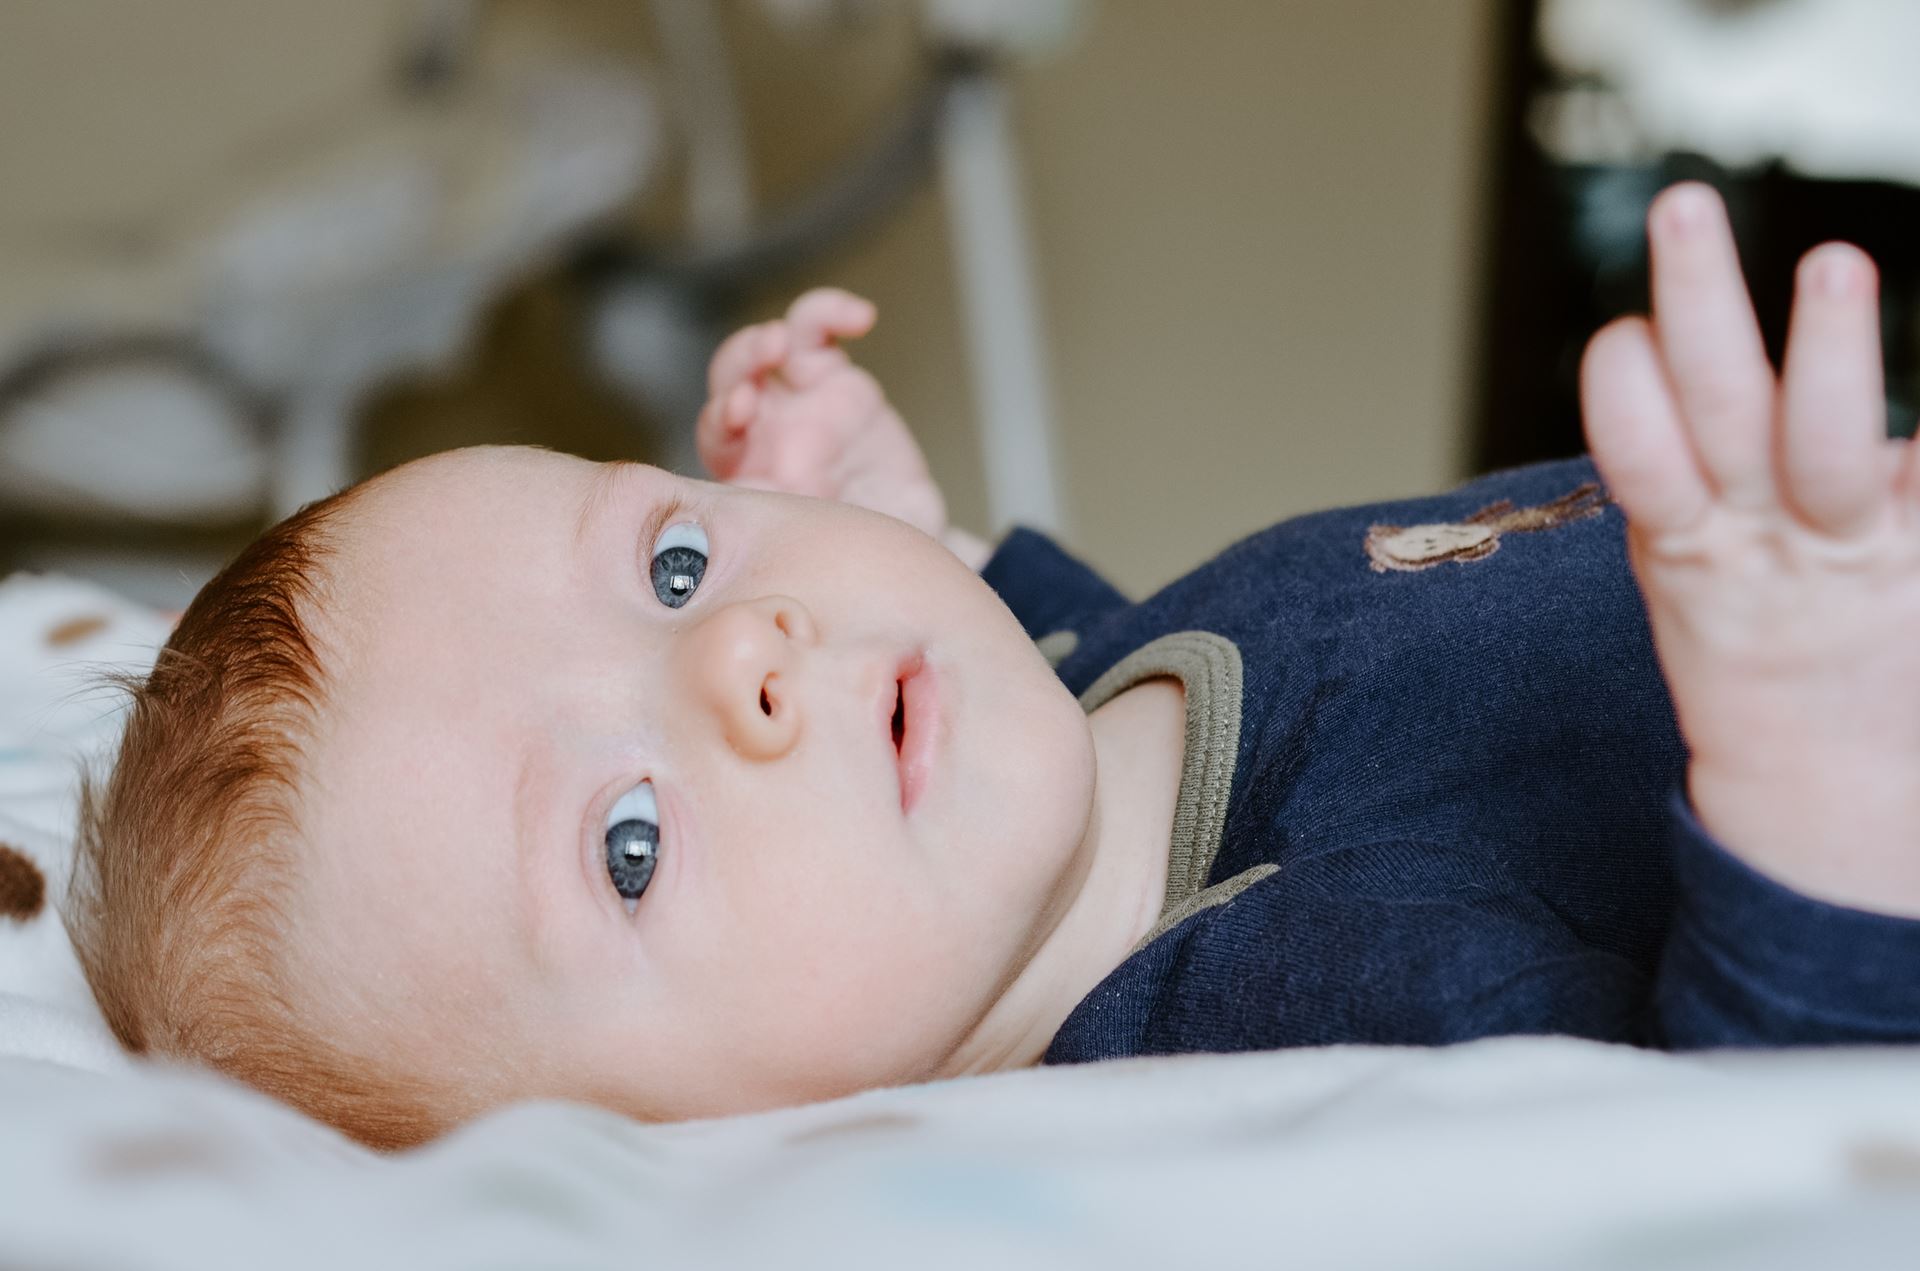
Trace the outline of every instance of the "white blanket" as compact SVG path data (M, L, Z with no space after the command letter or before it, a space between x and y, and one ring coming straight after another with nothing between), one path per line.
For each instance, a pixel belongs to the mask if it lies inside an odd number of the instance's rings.
M553 1104L509 1108L417 1153L380 1158L265 1098L208 1075L128 1062L113 1051L55 920L46 912L23 923L0 917L0 1265L120 1268L835 1266L915 1267L1210 1266L1577 1268L1912 1266L1920 1256L1920 1050L1676 1057L1560 1039L1507 1039L1436 1051L1354 1048L1147 1060L1021 1072L869 1094L814 1107L677 1126L640 1126L600 1110ZM165 624L79 584L17 578L0 586L0 840L31 851L57 882L71 824L71 757L112 739L103 699L75 695L75 658L139 663Z
M67 884L80 762L107 752L117 734L119 695L104 686L106 672L145 669L169 627L160 616L99 589L66 579L19 574L0 582L0 847L15 858L0 865L18 871L22 857L40 874L44 899L33 915L0 915L0 1055L31 1056L103 1071L126 1064L93 1004L55 907Z

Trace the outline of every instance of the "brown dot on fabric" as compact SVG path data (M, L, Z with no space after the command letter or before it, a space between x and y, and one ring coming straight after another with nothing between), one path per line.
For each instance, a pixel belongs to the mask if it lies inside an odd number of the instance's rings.
M89 1162L93 1176L103 1180L150 1180L160 1175L190 1173L238 1179L237 1164L215 1143L189 1133L162 1131L136 1133L130 1137L95 1146L91 1149Z
M1868 1140L1850 1144L1847 1155L1850 1172L1855 1179L1868 1184L1911 1191L1920 1190L1920 1150L1913 1145L1894 1141Z
M0 916L23 921L36 915L44 903L45 882L37 866L20 851L0 842Z
M59 648L75 644L103 630L108 624L108 619L95 614L70 619L57 625L47 633L46 642L49 647Z

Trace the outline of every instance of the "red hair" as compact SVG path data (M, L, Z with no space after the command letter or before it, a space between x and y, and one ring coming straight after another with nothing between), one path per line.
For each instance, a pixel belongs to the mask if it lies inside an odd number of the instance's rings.
M303 1023L300 988L287 959L285 899L302 841L296 815L303 755L325 701L326 685L313 620L321 611L338 521L360 486L304 508L256 540L196 596L146 679L126 682L132 701L117 758L109 774L85 778L67 919L84 972L112 1029L129 1051L204 1063L283 1100L374 1147L400 1147L431 1139L473 1108L465 1100Z

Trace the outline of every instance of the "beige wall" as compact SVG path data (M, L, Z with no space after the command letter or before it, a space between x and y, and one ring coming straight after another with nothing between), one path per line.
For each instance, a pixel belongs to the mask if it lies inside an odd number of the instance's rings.
M1493 0L1088 0L1089 23L1069 50L1016 74L1015 94L1067 474L1071 541L1127 588L1144 591L1242 533L1294 511L1431 489L1458 475L1483 209ZM0 236L53 232L70 244L138 234L143 210L159 216L206 195L195 183L340 115L385 78L406 1L92 0L11 10L0 63L8 109L0 119ZM867 240L799 276L768 278L755 312L772 312L804 285L830 280L871 293L884 316L862 353L922 435L960 520L980 524L984 505L941 201L927 190ZM566 291L536 281L501 300L470 368L451 381L395 390L372 412L370 463L477 439L542 440L604 455L636 446L612 397L579 377ZM861 35L823 43L773 35L752 3L725 4L753 132L759 181L770 198L799 188L864 134L913 77L913 31L903 5ZM648 55L651 35L638 0L494 0L487 56L558 45L615 57ZM671 225L677 171L670 157L638 224Z
M135 250L159 226L205 199L208 183L264 163L326 125L357 111L388 81L405 5L401 0L328 0L323 4L260 0L5 0L0 17L0 234L11 243L29 235L64 242L95 237Z
M1423 492L1454 477L1464 461L1463 421L1485 177L1492 5L1484 0L1219 0L1193 5L1121 0L1108 6L1075 57L1033 73L1022 86L1031 173L1078 538L1097 561L1135 584L1159 583L1226 541L1286 514L1351 501Z

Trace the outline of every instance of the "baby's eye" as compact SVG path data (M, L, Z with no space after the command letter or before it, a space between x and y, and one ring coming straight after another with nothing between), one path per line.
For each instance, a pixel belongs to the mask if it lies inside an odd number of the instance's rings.
M633 913L654 872L658 853L659 831L656 801L651 782L642 782L617 801L609 811L605 836L607 868L616 890L622 897L628 912Z
M702 529L693 522L683 522L667 527L654 546L651 564L651 578L658 598L670 608L679 608L689 601L702 578L707 564L708 540Z

